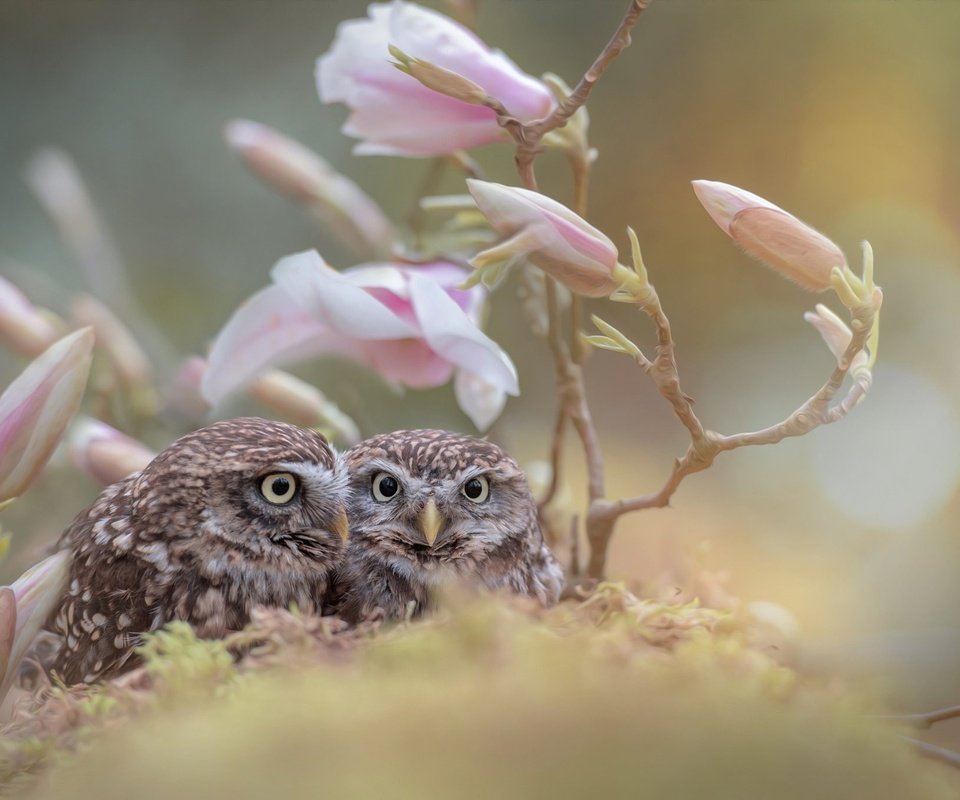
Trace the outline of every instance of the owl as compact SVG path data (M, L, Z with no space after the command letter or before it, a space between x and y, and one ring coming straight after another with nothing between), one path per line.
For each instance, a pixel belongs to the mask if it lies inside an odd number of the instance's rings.
M444 583L453 582L528 595L547 605L557 602L564 580L560 565L545 544L539 525L536 505L520 467L501 448L490 442L441 430L413 430L377 436L355 446L344 454L351 488L350 512L351 540L345 560L335 579L336 613L351 623L379 614L394 619L419 614L430 607L432 590Z
M68 683L91 682L135 666L135 650L145 632L154 631L173 619L188 621L202 638L215 638L244 626L254 605L287 607L294 603L306 613L320 613L332 570L342 558L348 531L345 511L346 477L339 458L320 434L282 423L256 418L239 418L216 423L179 438L140 472L107 488L90 507L76 516L58 543L72 553L68 590L46 625L59 641L50 668Z

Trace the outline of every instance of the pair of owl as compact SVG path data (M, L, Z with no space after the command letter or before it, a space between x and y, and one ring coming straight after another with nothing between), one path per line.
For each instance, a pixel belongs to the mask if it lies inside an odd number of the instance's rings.
M144 470L107 488L91 506L77 516L61 537L60 547L72 551L70 581L62 601L47 623L56 647L46 664L67 683L92 682L135 665L134 650L143 635L175 619L189 621L201 637L214 638L244 626L254 606L297 607L308 613L335 613L352 623L374 616L401 618L428 609L433 588L450 580L531 596L546 606L558 601L564 573L543 540L532 495L518 464L494 443L439 430L402 431L373 438L337 455L319 433L253 417L221 421L182 437L155 458Z

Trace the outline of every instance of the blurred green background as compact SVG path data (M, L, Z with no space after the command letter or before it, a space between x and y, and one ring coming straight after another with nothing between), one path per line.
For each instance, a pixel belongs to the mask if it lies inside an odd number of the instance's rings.
M960 3L943 0L657 0L640 20L631 46L612 67L591 98L592 142L600 151L591 187L590 219L625 249L627 224L637 229L648 268L674 326L682 378L705 424L726 433L766 426L785 416L820 385L832 366L829 353L801 315L817 301L741 255L702 210L688 184L695 177L728 181L765 196L831 236L857 265L861 238L872 241L885 297L880 355L872 395L846 421L777 447L733 452L680 487L672 508L623 519L615 544L610 573L659 592L665 585L692 592L698 572L727 572L732 593L782 603L799 618L808 667L878 675L904 703L936 704L960 698L960 627L956 620L960 566L960 375L955 343L960 339L960 105ZM4 272L43 304L62 309L83 279L23 180L24 165L37 147L56 144L74 157L129 267L131 281L144 306L183 354L200 352L240 301L266 283L268 269L280 256L315 246L334 265L349 266L347 252L294 206L257 183L221 142L221 127L234 116L265 122L310 145L370 192L395 219L406 219L428 165L420 160L351 157L352 142L339 133L346 109L319 105L313 78L313 62L330 44L338 21L365 15L366 3L352 0L155 0L3 0L0 7L0 252ZM656 489L686 444L683 430L643 375L612 354L596 353L586 369L608 464L610 496ZM573 83L601 49L627 5L623 0L479 0L478 32L532 74L554 71ZM527 334L510 284L494 298L490 332L518 362L523 395L510 404L496 432L525 464L545 457L554 404L544 346ZM309 373L371 433L406 426L470 427L453 402L450 387L397 397L356 368L326 362ZM56 463L45 481L3 519L20 541L49 542L97 489ZM537 163L543 189L568 202L570 185L565 161L548 153ZM494 145L475 152L491 179L516 184L509 146ZM650 348L650 327L626 309L596 302L590 307ZM0 377L8 381L23 364L0 352ZM36 551L22 547L6 570L22 566ZM574 497L581 496L581 473L573 466L568 475ZM462 192L462 183L448 175L444 190Z

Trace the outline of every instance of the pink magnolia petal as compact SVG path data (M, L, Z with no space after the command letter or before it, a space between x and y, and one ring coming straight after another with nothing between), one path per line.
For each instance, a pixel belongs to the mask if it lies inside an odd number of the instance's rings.
M442 385L449 381L454 369L450 362L430 348L423 339L405 339L376 342L363 342L363 362L386 380L411 388L420 389L430 388Z
M18 666L37 634L61 599L66 588L69 574L69 551L61 551L47 558L27 571L9 587L3 587L0 602L0 644L6 657L5 668L0 686L0 701L4 697L14 680ZM9 634L11 615L14 623L15 634L8 650L6 639ZM11 605L9 592L13 594L15 602Z
M302 310L334 331L355 340L382 340L415 337L419 334L414 326L402 320L382 303L326 264L316 251L307 251L282 258L271 271L272 279Z
M201 385L202 394L209 403L215 404L232 392L248 383L266 368L320 352L348 352L353 350L350 343L324 325L292 301L288 292L278 286L269 286L254 294L233 314L212 345Z
M91 361L94 336L92 329L84 328L58 340L33 361L7 388L0 397L0 502L20 495L30 484L46 463L78 408L84 393Z
M494 341L479 330L456 303L434 282L422 276L412 275L410 281L413 304L425 338L431 349L453 364L474 372L485 380L512 395L519 394L518 380L516 370L511 360Z
M340 24L332 47L317 61L317 81L321 102L343 102L353 110L343 132L363 140L355 149L356 153L413 156L439 155L506 138L491 109L451 98L425 87L414 78L396 69L390 61L388 46L392 43L408 54L465 76L505 103L511 113L524 121L547 115L554 102L546 85L519 70L505 55L491 50L467 28L436 12L398 0L392 3L370 5L368 19L350 20Z
M553 98L544 84L519 70L514 63L501 52L492 50L476 35L444 15L418 5L401 1L394 3L394 10L389 19L389 41L411 56L425 60L457 73L479 85L489 94L501 100L511 113L523 121L546 115L553 104Z
M486 255L491 262L495 253L499 257L510 255L523 256L577 293L589 296L607 296L618 287L612 276L618 262L618 250L609 238L565 206L537 192L469 178L466 183L480 210L497 232L511 238L475 257L473 264L482 264Z
M486 431L501 414L506 403L507 393L498 386L488 382L475 373L465 369L459 369L455 377L454 382L455 395L459 406L481 432Z

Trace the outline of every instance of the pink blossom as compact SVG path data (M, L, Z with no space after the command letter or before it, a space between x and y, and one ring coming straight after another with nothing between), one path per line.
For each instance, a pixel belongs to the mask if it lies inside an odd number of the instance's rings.
M391 44L408 55L461 75L498 100L519 120L528 121L548 115L554 102L550 91L544 84L519 70L504 54L492 50L467 29L443 15L414 4L399 1L369 5L368 18L341 22L332 46L317 62L317 82L322 103L344 102L352 111L343 129L344 134L363 140L356 146L355 153L412 156L437 156L506 138L492 110L435 92L392 65L388 48Z
M609 238L565 206L535 191L472 179L467 179L468 187L489 224L501 235L509 237L506 241L476 255L471 262L476 268L525 258L578 294L593 297L608 296L619 286L613 276L618 263L618 250Z
M83 395L90 367L94 336L92 328L83 328L55 342L25 369L0 396L0 503L16 498L28 487L46 463L79 405Z
M107 424L93 418L83 417L74 424L69 436L69 451L71 459L78 468L102 486L107 486L141 470L155 457L156 453L145 445Z
M266 183L304 205L329 227L330 231L355 251L365 255L390 254L393 238L392 225L375 201L350 179L336 172L318 155L304 145L265 125L248 120L238 119L228 123L224 130L224 137L227 143L244 161L251 171Z
M47 316L33 305L15 285L4 278L0 277L0 339L18 353L31 358L39 355L59 337L58 329Z
M465 270L443 261L424 265L365 264L337 273L314 250L282 258L272 270L273 284L259 291L237 310L213 342L202 384L203 394L211 404L247 384L267 368L277 364L320 354L338 355L362 363L393 383L412 388L426 388L446 384L457 371L468 371L500 393L518 394L517 373L508 356L477 327L483 301L483 289L458 289L466 276ZM486 422L486 417L473 415L474 421Z
M47 558L27 571L10 586L0 587L0 677L0 701L6 695L16 675L18 665L39 631L61 598L66 586L69 570L69 555L65 550Z
M792 281L811 291L823 291L831 288L831 276L833 269L846 267L846 259L839 247L827 238L789 213L753 193L725 183L697 179L691 183L698 198L715 222L748 254Z

